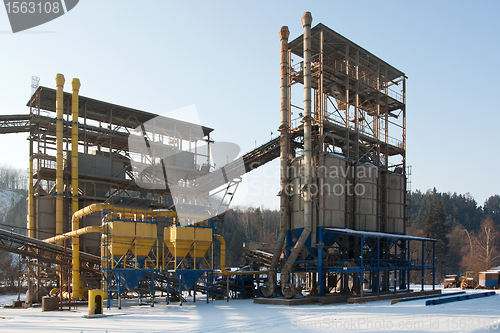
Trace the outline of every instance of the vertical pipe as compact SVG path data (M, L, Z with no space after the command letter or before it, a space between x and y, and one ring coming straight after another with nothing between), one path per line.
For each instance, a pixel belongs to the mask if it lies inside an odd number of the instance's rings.
M72 145L71 152L71 173L72 181L71 185L72 199L72 215L79 210L78 176L78 128L79 106L79 90L81 85L78 78L73 78L71 82L72 90L72 137L71 141ZM77 235L73 237L72 246L73 289L73 295L74 299L81 298L80 292L79 247L79 236ZM79 218L72 218L72 230L74 231L79 229Z
M312 174L312 124L311 111L311 29L312 17L310 13L306 12L303 16L302 21L304 32L304 112L305 116L303 120L304 124L304 148L305 170L305 181L304 220L304 228L311 228L312 206L311 190L310 190Z
M64 75L58 73L55 78L56 84L56 235L59 235L63 233L63 89L65 81ZM56 245L62 245L62 241L58 241Z
M324 32L325 31L321 30L320 35L320 72L319 87L318 91L319 97L318 99L319 103L319 135L318 139L319 153L319 162L318 183L319 187L318 196L319 203L318 226L320 227L324 226L324 197L325 199L323 188L325 176L324 163L324 149L325 151L324 142L324 117L325 113L324 92L324 45ZM319 239L317 243L320 243Z
M304 228L301 235L297 241L293 249L291 250L290 255L281 272L281 286L283 295L287 298L292 298L295 294L295 287L290 283L289 274L295 261L311 232L312 206L311 190L312 160L312 128L311 124L312 120L311 115L311 30L312 16L310 12L305 12L302 17L303 33L304 43L303 41L304 59L304 116L303 120L304 126L304 157L305 169L304 201Z
M355 57L355 81L354 112L355 110L354 119L354 130L355 138L354 154L353 185L353 190L357 184L358 180L358 173L355 168L359 162L360 157L359 150L359 50L356 50ZM366 221L364 222L365 226L363 228L361 225L359 210L358 205L358 199L356 195L352 195L353 204L354 220L354 229L361 230L366 229Z
M349 47L348 43L345 47L345 65L346 69L345 88L345 105L346 109L345 113L346 131L346 137L345 141L346 151L345 155L346 157L346 166L347 168L346 173L348 174L347 183L347 187L349 188L352 172L350 172L350 133L350 114L349 110L350 106L349 104L350 100L350 85L349 78L350 74L349 53ZM351 221L351 198L349 194L349 190L345 191L345 228L352 228Z
M288 190L289 178L288 171L289 129L288 74L288 44L289 30L287 26L282 26L279 33L281 44L281 124L278 130L281 132L280 141L280 213L280 231L277 242L275 246L268 276L268 281L262 286L261 291L264 297L271 297L274 293L274 289L277 273L277 264L281 255L289 218L289 199Z

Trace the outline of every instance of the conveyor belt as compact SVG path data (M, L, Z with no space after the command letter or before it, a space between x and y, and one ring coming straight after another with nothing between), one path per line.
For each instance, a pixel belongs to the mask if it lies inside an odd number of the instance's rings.
M25 132L29 132L31 128L30 119L30 114L23 114L21 115L0 115L0 134L17 133Z
M246 173L251 171L271 161L280 156L280 137L277 137L247 153L240 159L238 159L215 171L205 176L196 179L194 183L193 189L201 193L210 191L219 187ZM299 144L292 140L292 145L296 146Z
M29 237L9 231L3 230L0 229L0 249L44 262L51 264L60 264L60 256L64 255L64 247L58 245L47 243L41 240ZM100 274L100 267L101 261L100 257L89 254L84 252L80 252L80 258L81 270L90 272ZM71 258L71 247L66 247L66 256Z

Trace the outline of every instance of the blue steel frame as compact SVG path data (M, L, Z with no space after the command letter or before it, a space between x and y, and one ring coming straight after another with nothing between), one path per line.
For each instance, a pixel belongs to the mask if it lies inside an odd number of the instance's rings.
M380 292L380 273L386 271L394 271L394 281L393 292L397 292L398 281L401 288L410 289L410 271L422 271L422 290L423 288L425 270L432 270L432 285L435 290L435 245L436 239L417 237L405 235L358 231L347 229L317 227L318 248L312 248L306 243L306 248L313 256L313 260L299 260L295 262L293 272L316 272L318 277L319 296L326 296L326 273L359 273L362 278L365 272L374 272L376 276L376 289ZM331 265L325 265L325 259L323 255L323 249L333 246L335 242L341 235L355 237L353 242L359 242L361 251L352 256L341 256ZM285 258L290 256L290 250L294 245L292 235L300 234L301 230L287 230ZM422 242L421 258L412 258L410 248L412 242ZM381 258L381 253L383 249L387 250L386 255L394 254L393 258ZM371 254L366 257L364 249L365 244ZM354 263L353 267L348 267L347 262ZM361 280L361 296L363 289ZM433 247L426 245L430 243ZM398 253L398 246L401 251ZM376 253L372 253L374 248Z
M111 309L111 304L112 292L117 292L118 298L118 309L121 309L121 294L123 291L124 287L121 282L122 276L129 275L131 272L139 278L138 283L144 280L144 277L148 274L150 274L150 288L151 302L149 306L154 307L154 281L159 271L157 268L113 268L113 266L122 266L123 257L113 265L112 261L116 260L111 255L109 249L110 234L108 228L103 228L103 232L105 241L101 245L102 249L101 276L102 280L105 284L105 288L107 293L107 309ZM112 221L118 221L134 223L152 223L156 224L156 222L138 221L115 219ZM104 222L104 218L107 214L112 213L112 210L106 209L101 211L103 224ZM142 294L139 290L139 304L142 305ZM116 288L111 288L113 280L116 282ZM153 251L155 248L153 245ZM136 257L135 260L139 260Z
M181 274L188 274L191 270L194 274L198 274L195 272L204 272L201 274L206 274L206 280L205 280L207 295L207 303L209 303L209 299L213 297L214 293L213 286L215 285L214 278L215 280L214 269L215 261L220 257L216 254L220 252L220 248L218 252L215 246L216 222L214 218L210 218L208 221L209 226L191 226L194 228L208 228L212 229L212 244L210 248L207 252L208 253L206 256L208 260L211 264L211 269L193 269L189 270L185 269L163 269L162 272L169 273L175 273L178 279L179 279L177 272ZM182 304L182 296L183 286L180 280L179 282L180 307ZM169 293L167 290L167 304L171 303L170 302L169 297ZM196 296L194 296L194 302L196 302ZM164 247L163 240L161 246ZM174 267L178 266L176 262ZM165 257L161 259L165 261ZM199 279L197 279L195 283L196 284ZM194 263L195 268L196 268L196 263ZM193 294L196 295L196 292Z

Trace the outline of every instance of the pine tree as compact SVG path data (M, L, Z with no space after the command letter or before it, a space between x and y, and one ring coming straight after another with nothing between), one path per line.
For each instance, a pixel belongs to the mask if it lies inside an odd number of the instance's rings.
M252 234L253 236L253 240L257 240L261 238L262 237L264 232L263 231L264 221L262 213L260 208L258 206L254 211L252 215L251 221L251 225L253 230Z
M227 259L226 262L226 266L237 266L239 261L242 256L243 252L243 235L239 230L235 230L232 238L227 249L226 255Z
M437 239L438 241L436 245L436 271L437 276L442 275L447 258L449 247L449 241L447 236L449 232L449 226L446 215L441 199L436 199L430 206L427 216L424 222L424 232L427 237Z
M485 216L491 218L497 227L499 227L500 225L500 197L499 195L495 195L489 197L484 204L484 208L483 208Z

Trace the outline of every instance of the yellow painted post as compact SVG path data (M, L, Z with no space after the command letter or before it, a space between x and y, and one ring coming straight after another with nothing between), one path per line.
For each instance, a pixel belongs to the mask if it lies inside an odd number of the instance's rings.
M72 146L71 160L72 170L72 182L71 186L72 196L72 213L79 211L78 188L79 190L78 181L78 128L79 106L79 90L81 85L79 79L73 78L71 82L72 90L72 140L71 138ZM73 299L81 298L80 291L79 246L79 235L73 236L72 247L73 287ZM79 219L72 219L72 230L75 231L79 229Z
M88 290L88 309L89 315L103 314L103 302L104 298L103 291L101 290Z
M63 89L65 81L64 75L58 73L55 78L56 84L56 235L59 235L63 233L63 98ZM62 246L62 241L58 241L57 244Z

